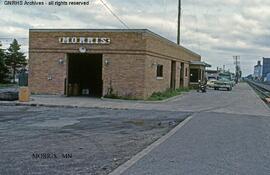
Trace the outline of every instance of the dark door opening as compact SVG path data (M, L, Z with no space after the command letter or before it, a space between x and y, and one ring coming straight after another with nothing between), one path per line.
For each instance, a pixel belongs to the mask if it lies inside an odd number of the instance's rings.
M171 89L174 90L176 89L176 63L177 62L173 61L171 63Z
M102 81L102 54L69 54L68 57L68 72L67 91L66 89L67 96L85 96L98 97L102 97L102 86L103 88Z
M199 76L200 77L199 73L199 69L190 69L190 82L193 83L198 83L198 81L200 80Z
M185 63L181 62L180 76L180 87L184 87L184 64Z

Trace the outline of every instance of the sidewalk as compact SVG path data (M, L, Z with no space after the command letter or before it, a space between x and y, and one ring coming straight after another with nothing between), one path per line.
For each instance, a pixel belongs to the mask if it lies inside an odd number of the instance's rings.
M270 108L266 107L264 103L248 85L244 83L241 83L230 92L226 91L218 91L210 90L206 93L202 93L192 92L176 97L168 101L159 103L151 102L138 101L122 100L112 100L108 99L104 100L95 98L69 97L53 96L31 96L32 101L28 103L10 102L6 102L0 101L0 105L23 105L44 106L73 107L96 108L123 109L132 109L151 110L172 111L195 112L202 112L211 111L216 112L238 114L252 114L256 115L259 113L264 116L268 116L270 112ZM257 106L253 108L252 106Z

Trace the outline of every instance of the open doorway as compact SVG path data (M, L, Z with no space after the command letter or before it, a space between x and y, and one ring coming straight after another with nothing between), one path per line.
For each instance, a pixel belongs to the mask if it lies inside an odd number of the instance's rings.
M181 62L181 65L180 68L181 66L180 71L180 87L184 87L184 71L185 67L183 62Z
M199 69L190 69L190 82L193 83L198 83L198 81L200 80L200 76L199 73L200 75Z
M102 97L102 86L103 88L102 81L102 54L69 54L68 57L68 75L66 91L67 96L83 96L98 97Z
M176 61L172 61L171 64L171 89L174 90L176 89Z

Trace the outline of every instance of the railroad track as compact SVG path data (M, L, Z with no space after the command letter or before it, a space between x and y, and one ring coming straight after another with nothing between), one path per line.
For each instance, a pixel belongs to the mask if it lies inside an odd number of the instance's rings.
M247 82L254 90L258 92L260 97L269 104L270 104L270 85L268 85L256 82L249 80L247 80Z

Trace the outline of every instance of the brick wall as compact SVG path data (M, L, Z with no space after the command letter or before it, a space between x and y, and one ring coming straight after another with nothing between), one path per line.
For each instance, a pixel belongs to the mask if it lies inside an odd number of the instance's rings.
M64 83L66 76L66 61L65 54L63 53L31 53L30 51L29 58L29 84L30 90L32 93L39 94L56 94L60 95L64 94ZM63 59L63 64L59 64L59 59ZM51 77L51 80L48 79Z
M184 65L184 71L185 69L184 74L184 87L189 87L189 80L190 76L189 78L190 72L189 65L190 64L186 63ZM187 70L187 75L185 71Z
M57 31L30 30L29 61L30 70L29 75L29 86L32 93L45 94L64 94L64 85L67 69L67 54L72 53L79 53L79 48L83 46L87 49L86 53L93 54L98 53L103 54L103 95L107 94L109 88L112 87L115 93L120 96L126 96L146 99L154 92L159 92L170 88L171 76L171 60L176 61L176 89L180 84L180 70L181 62L185 63L185 68L189 66L189 61L200 60L200 56L160 37L145 31L131 32L111 32L97 31L93 32L85 30L70 30L72 31L62 30ZM59 37L107 37L111 39L110 45L92 45L70 44L63 44L59 43ZM156 74L156 66L152 63L163 64L164 75L163 79L157 79ZM184 81L184 85L186 88L189 84L189 76L185 76ZM59 59L63 59L64 63L59 65ZM109 64L105 64L106 59ZM52 79L48 80L51 75Z
M170 60L162 59L151 56L147 56L147 58L145 64L145 82L144 80L145 86L145 93L144 97L146 98L152 95L153 92L161 92L167 90L169 87L170 89L171 69L171 62ZM157 78L156 73L158 64L163 65L163 78Z
M151 34L145 33L143 35L146 40L146 50L154 54L158 54L160 56L167 57L165 58L177 61L180 61L188 63L190 61L199 61L201 60L201 56L194 53L180 46L176 45L176 44L161 38L157 36L153 37Z
M135 98L140 98L140 99L144 98L144 73L145 57L144 55L122 54L104 54L103 57L103 95L106 95L108 93L108 89L111 88L113 89L114 93L120 96L125 96ZM109 64L107 66L104 62L107 60Z

